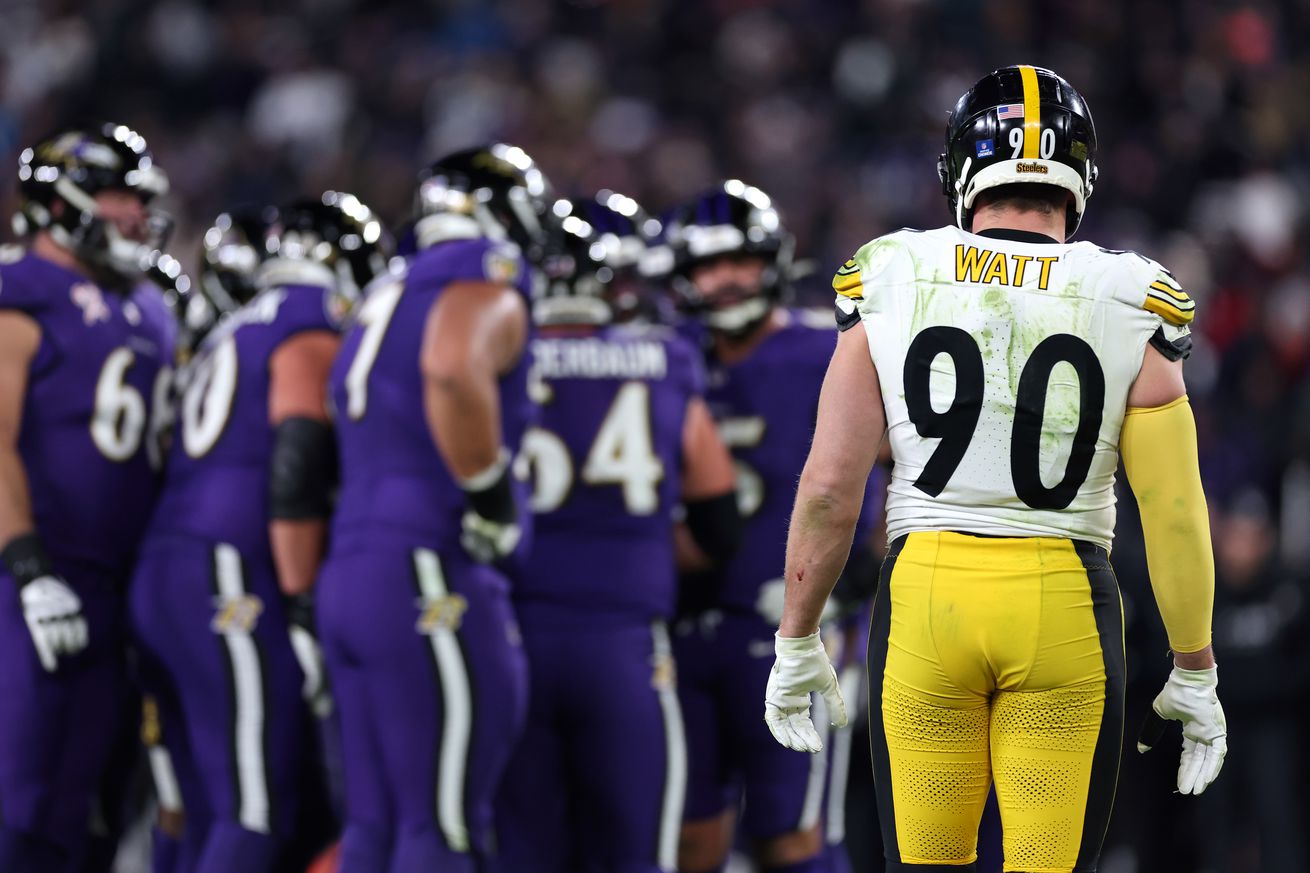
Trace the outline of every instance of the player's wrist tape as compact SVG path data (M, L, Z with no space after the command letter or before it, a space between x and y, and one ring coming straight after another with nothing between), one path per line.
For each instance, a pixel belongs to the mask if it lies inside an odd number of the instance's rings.
M33 532L16 536L8 542L0 554L0 558L20 588L41 577L54 575L53 569L38 535Z
M818 651L826 653L820 636L820 632L816 630L808 635L797 637L784 636L780 633L775 633L775 653L779 656L789 656L808 655Z
M1175 665L1172 669L1174 679L1180 684L1201 688L1210 688L1217 687L1217 666L1199 669L1185 669Z
M510 453L503 447L494 463L485 469L469 477L459 480L459 485L466 493L470 507L481 517L489 520L510 523L517 519L517 509L514 498L510 473Z

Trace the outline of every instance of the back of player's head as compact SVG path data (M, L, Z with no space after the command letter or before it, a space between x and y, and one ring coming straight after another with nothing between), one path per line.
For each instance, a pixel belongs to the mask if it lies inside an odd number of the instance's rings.
M117 278L134 281L145 274L151 252L162 250L173 224L167 215L153 209L146 209L142 239L126 239L112 220L106 220L96 196L104 191L130 192L146 205L168 191L168 178L154 162L143 136L122 124L106 123L97 126L61 132L21 152L19 163L19 206L13 225L20 236L43 230L85 264Z
M353 301L366 285L386 270L394 248L391 237L375 213L352 194L327 190L321 197L296 200L282 207L264 239L268 255L279 259L279 271L296 264L327 269L337 290ZM260 281L264 284L280 281L266 270L261 271Z
M710 327L732 333L747 330L764 317L772 305L783 299L789 289L795 240L784 226L772 201L762 190L733 178L711 188L673 211L664 225L665 238L673 254L672 281L687 308L702 317ZM757 257L764 265L758 288L744 289L740 299L721 298L710 302L692 279L698 268L719 259Z
M671 252L663 242L662 224L633 198L604 188L593 197L573 200L574 210L593 226L603 253L604 262L614 274L606 289L606 296L616 322L638 321L655 322L668 320L667 271L652 270L652 249L662 245L662 252L671 256Z
M417 218L414 229L417 245L421 249L449 240L482 237L511 240L518 245L529 262L539 266L548 253L553 236L551 229L557 220L552 211L555 201L549 181L529 155L519 147L503 143L495 143L452 153L431 163L421 171L416 206Z
M605 292L615 277L615 270L607 257L612 251L594 225L587 219L588 210L587 201L558 200L551 211L558 220L552 224L548 246L550 253L540 265L546 279L543 291L536 296L533 306L533 318L539 325L600 325L612 320L612 311Z
M958 100L948 120L945 151L938 159L938 172L956 225L969 231L978 194L1009 185L1041 185L1058 187L1069 193L1066 215L1066 236L1074 235L1097 177L1095 128L1084 98L1064 79L1048 69L1024 65L1001 68L982 78Z
M277 210L273 207L260 207L247 205L234 208L219 215L203 235L199 263L200 291L218 313L228 312L248 302L257 292L256 278L259 267L267 257L266 236L277 221Z

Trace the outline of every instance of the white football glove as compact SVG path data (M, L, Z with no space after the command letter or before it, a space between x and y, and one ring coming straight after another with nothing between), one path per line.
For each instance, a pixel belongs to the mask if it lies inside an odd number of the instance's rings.
M782 745L798 751L818 752L824 748L810 716L811 692L820 693L826 703L831 724L843 728L847 723L847 712L835 672L829 660L819 633L815 633L799 638L775 636L775 660L766 688L765 721L776 740Z
M462 516L462 526L461 543L467 552L479 563L492 563L508 556L514 551L522 535L521 527L516 523L503 523L486 518L469 508Z
M1183 744L1177 782L1179 793L1200 795L1213 782L1219 773L1227 751L1225 714L1217 696L1217 668L1190 670L1174 667L1163 689L1153 701L1152 708L1155 718L1149 717L1137 746L1139 752L1148 751L1161 736L1164 719L1182 722Z
M56 672L60 655L72 656L86 648L89 640L88 628L79 597L65 581L53 575L44 575L23 585L20 594L24 617L40 662L47 672Z
M322 719L330 715L334 705L328 688L321 649L316 639L306 628L296 625L290 625L288 630L292 648L305 676L302 688L302 696L315 716Z

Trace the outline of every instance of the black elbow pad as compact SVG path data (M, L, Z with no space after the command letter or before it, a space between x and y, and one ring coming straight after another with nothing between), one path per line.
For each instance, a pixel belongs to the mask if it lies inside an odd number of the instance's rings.
M275 519L324 519L331 515L333 498L338 478L335 436L331 426L325 422L301 417L293 417L285 420L276 427L270 467L270 516Z
M685 504L687 526L697 546L713 561L720 564L732 557L740 546L744 525L739 511L735 491L722 495L702 500L690 501Z

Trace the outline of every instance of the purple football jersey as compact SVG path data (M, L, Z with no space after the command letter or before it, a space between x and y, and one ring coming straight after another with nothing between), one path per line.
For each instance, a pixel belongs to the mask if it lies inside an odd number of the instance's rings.
M180 330L177 319L165 298L163 290L157 285L151 282L142 282L133 291L129 299L139 308L144 320L161 338L165 352L164 362L171 366L175 359Z
M725 607L754 612L762 586L783 577L788 524L798 482L812 441L821 386L836 344L837 332L824 318L821 324L807 312L792 311L786 325L762 341L749 357L729 367L709 360L707 402L736 463L738 502L746 524L740 549L725 569L720 601ZM856 534L856 543L867 537L875 520L875 503L867 493Z
M333 315L334 290L313 284L289 284L270 287L219 323L205 339L181 378L173 441L167 461L165 486L150 528L151 535L181 534L228 543L247 556L267 554L268 470L274 435L269 419L270 357L285 340L304 331L338 331Z
M528 299L531 293L531 270L514 245L487 239L449 241L422 251L389 280L376 281L357 312L331 374L330 388L341 461L342 483L333 524L333 549L366 540L375 532L408 534L440 552L458 548L466 497L440 457L426 421L420 360L422 339L429 312L446 287L459 280L513 285ZM499 380L502 444L514 453L535 413L526 388L529 357L525 352L518 364Z
M128 569L155 498L157 480L144 450L160 368L172 358L158 327L131 299L101 289L90 279L34 255L8 250L0 265L0 309L17 310L34 319L41 328L41 343L30 367L19 445L30 493L35 526L52 557L92 565L116 575Z
M533 342L534 388L542 402L541 421L525 438L521 457L533 474L534 547L522 579L516 582L513 598L520 607L559 605L622 614L643 621L672 615L676 597L671 515L680 495L683 427L688 401L703 392L703 378L697 352L667 328L611 327L579 334L542 336Z

